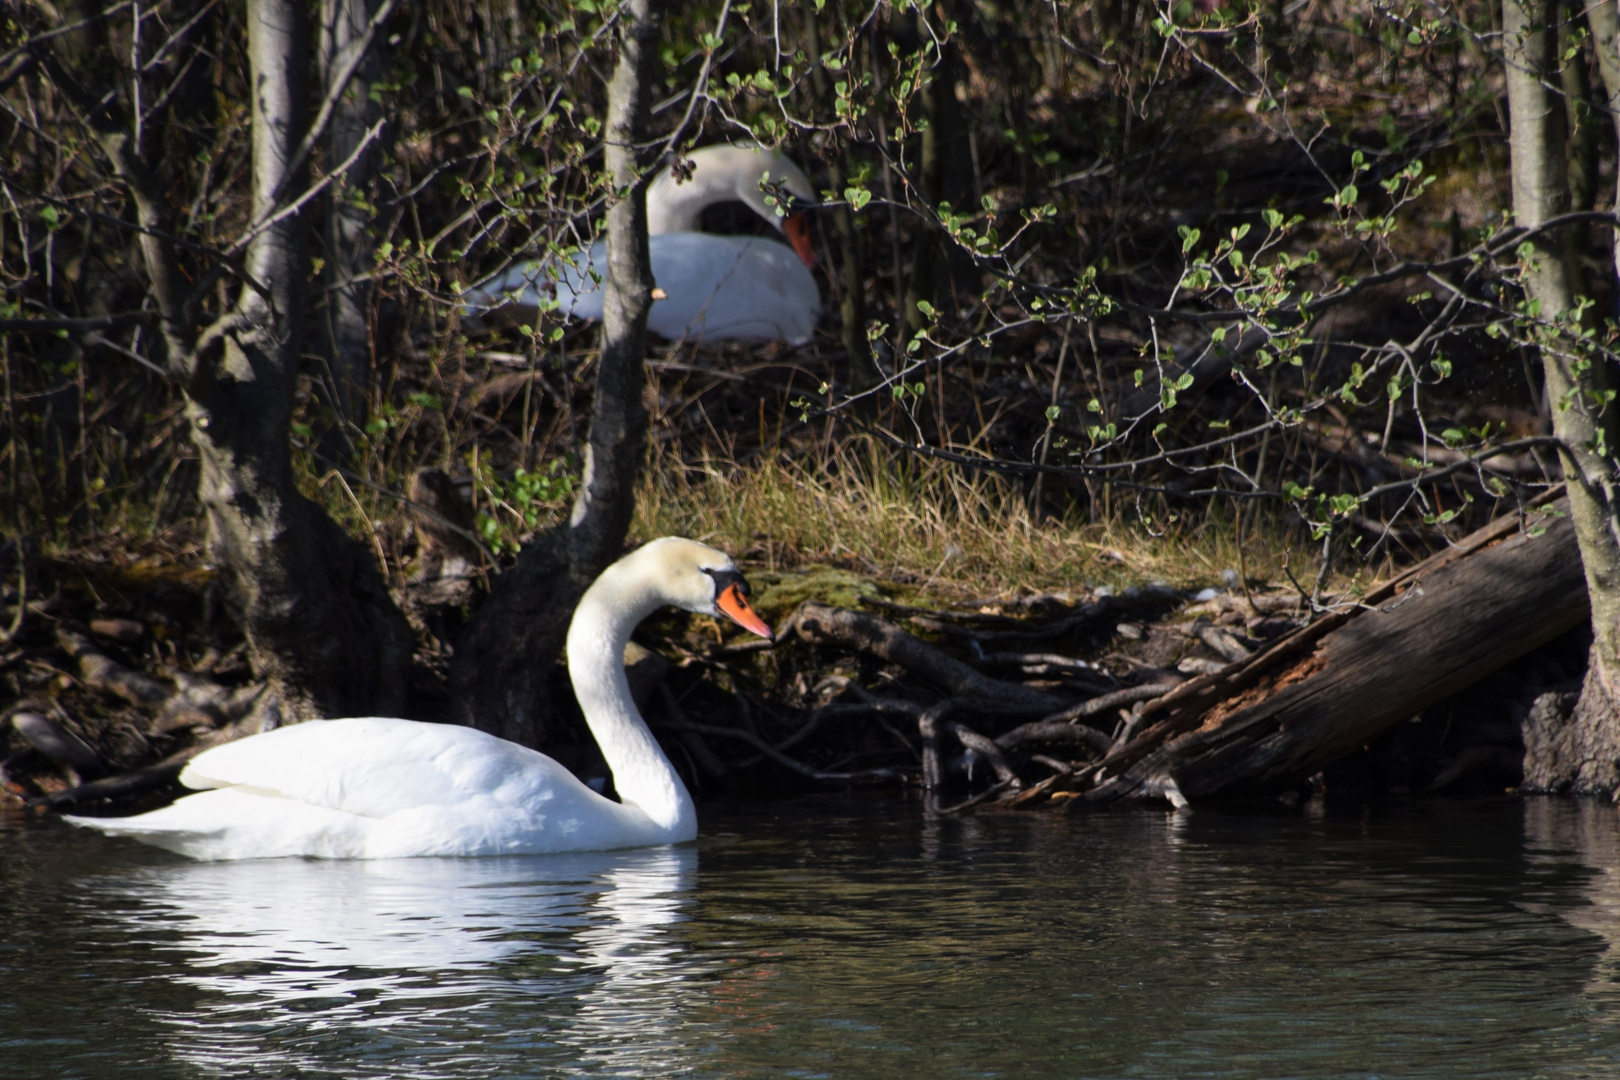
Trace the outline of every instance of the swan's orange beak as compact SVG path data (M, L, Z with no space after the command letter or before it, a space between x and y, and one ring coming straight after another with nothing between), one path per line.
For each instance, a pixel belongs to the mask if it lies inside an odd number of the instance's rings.
M774 640L774 630L750 607L738 584L731 584L720 593L716 600L716 606L721 613L741 627L768 640Z
M807 216L803 213L796 213L785 218L782 223L783 230L791 245L807 268L814 269L816 264Z

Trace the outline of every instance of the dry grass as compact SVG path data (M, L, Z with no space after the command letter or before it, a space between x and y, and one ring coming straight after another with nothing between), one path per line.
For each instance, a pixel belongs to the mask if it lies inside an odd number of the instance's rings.
M1223 570L1241 568L1250 580L1281 582L1284 551L1303 582L1313 581L1319 550L1264 515L1248 522L1241 561L1231 508L1205 507L1178 516L1115 498L1111 517L1089 522L1081 510L1039 522L1033 521L1022 485L995 474L969 472L926 460L894 457L859 439L801 444L794 452L758 455L744 465L725 455L682 464L671 455L650 461L639 490L632 543L663 535L689 535L736 554L755 567L776 570L829 564L899 585L916 596L938 599L1081 591L1104 584L1118 587L1162 581L1184 589L1217 583ZM396 574L408 572L390 539L405 535L407 524L403 505L299 452L293 460L298 486L351 534L368 541ZM202 524L187 512L159 516L151 505L111 489L98 502L94 534L138 546L179 529L200 537ZM64 531L45 547L56 555L94 543L96 538ZM540 505L533 527L543 531L568 513L567 500ZM487 476L479 487L479 509L496 513L491 483ZM361 472L390 477L389 463L367 457ZM524 529L515 512L502 517L514 539Z
M1156 521L1131 509L1108 522L1091 523L1073 517L1034 522L1019 486L995 475L968 473L932 462L883 458L858 439L802 456L775 455L746 466L713 460L698 468L651 468L642 485L634 528L635 540L677 533L699 539L773 569L828 562L917 587L918 594L947 598L1077 590L1102 584L1124 585L1163 581L1182 587L1212 584L1224 569L1240 567L1233 519L1214 511L1196 520ZM1252 579L1281 580L1282 529L1263 524L1246 538L1242 570ZM1315 552L1300 552L1298 562L1308 562Z

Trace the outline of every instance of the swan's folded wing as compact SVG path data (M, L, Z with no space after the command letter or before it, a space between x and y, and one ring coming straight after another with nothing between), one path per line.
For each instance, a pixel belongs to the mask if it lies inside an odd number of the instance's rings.
M667 297L655 302L649 316L649 328L672 341L683 338L707 343L720 340L755 341L785 340L794 345L810 340L820 315L821 303L815 278L789 247L766 238L695 233L673 233L652 237L650 248L653 276Z
M206 789L238 786L368 817L380 817L420 807L454 805L476 797L515 807L563 791L589 791L568 771L543 754L466 727L381 718L351 718L294 725L206 751L191 762L179 779L188 787Z
M506 308L537 309L544 299L556 299L558 314L583 319L600 319L606 267L606 242L599 242L586 251L575 250L561 257L516 264L466 290L462 296L463 316L476 316Z

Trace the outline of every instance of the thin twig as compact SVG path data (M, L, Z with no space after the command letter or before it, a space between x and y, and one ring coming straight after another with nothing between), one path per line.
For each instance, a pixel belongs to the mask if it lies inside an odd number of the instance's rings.
M1016 783L1016 777L1000 780L994 785L962 802L949 807L938 808L935 812L941 815L955 815L980 804L992 798Z
M0 633L0 645L6 645L15 640L22 627L27 603L27 560L22 538L19 537L16 542L18 553L18 594L17 605L9 627L5 631Z

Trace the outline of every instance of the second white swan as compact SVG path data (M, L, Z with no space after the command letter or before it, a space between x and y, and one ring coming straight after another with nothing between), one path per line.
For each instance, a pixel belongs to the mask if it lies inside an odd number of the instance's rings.
M779 214L759 185L764 176L796 200L814 201L811 183L797 165L778 151L720 144L691 152L689 176L680 180L667 168L652 179L646 194L651 271L662 294L651 305L647 328L669 340L756 342L778 340L801 345L812 337L821 309L808 224L803 213ZM463 299L467 313L483 314L506 309L504 317L532 321L543 297L554 298L560 315L582 319L600 319L607 262L605 241L562 258L518 264L468 290ZM740 202L781 232L792 246L759 236L710 234L699 231L702 210L721 202Z

